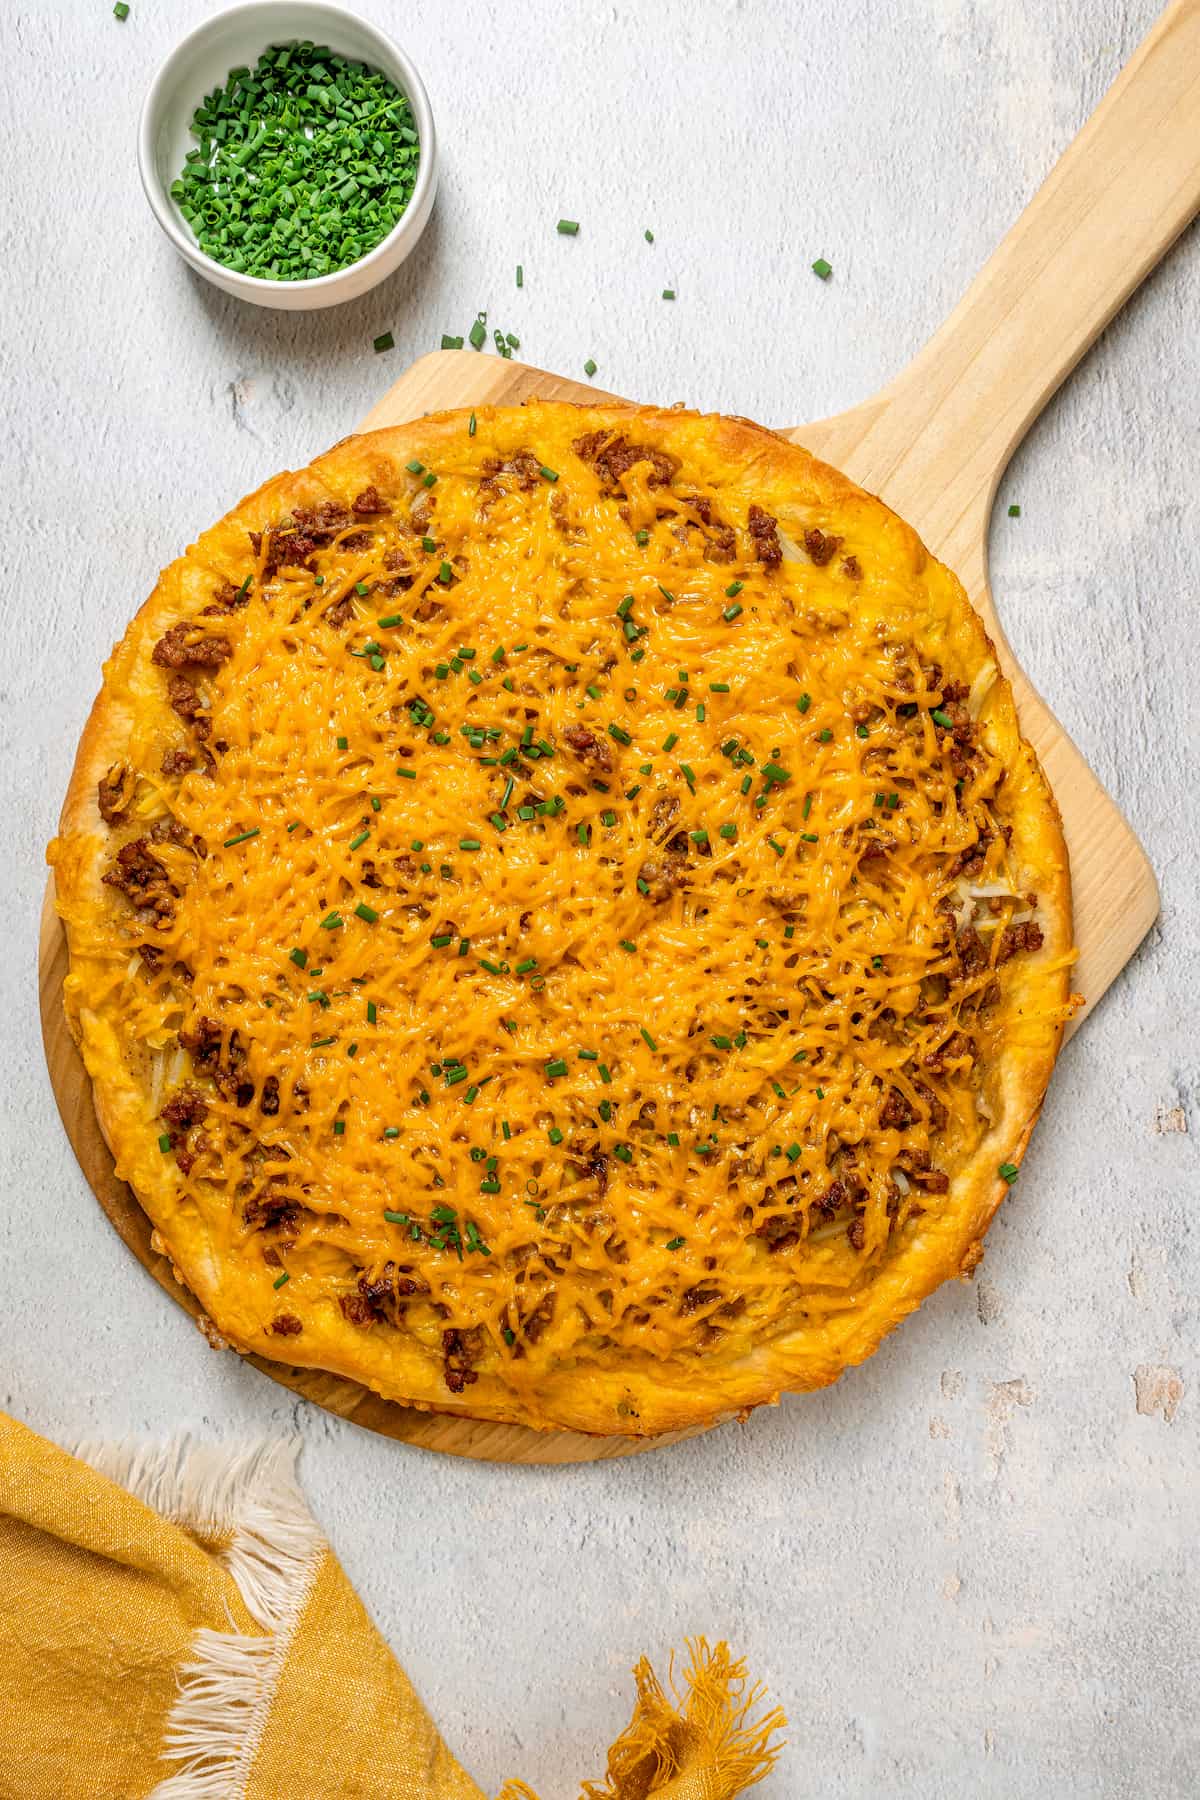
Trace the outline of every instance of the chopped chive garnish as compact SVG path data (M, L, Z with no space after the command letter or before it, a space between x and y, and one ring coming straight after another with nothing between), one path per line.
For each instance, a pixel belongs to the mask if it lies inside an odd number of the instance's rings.
M376 910L364 902L359 902L354 910L357 917L366 922L373 923L378 920L379 915Z
M560 477L557 472L544 465L539 467L539 473L543 479L551 483L556 483Z
M370 833L368 829L363 829L350 841L348 847L350 851L354 851L369 839Z
M590 357L584 362L584 370L586 375L590 378L594 376L597 371L597 363Z
M223 847L232 847L255 837L259 835L260 827L253 827L224 841Z
M373 339L373 348L376 353L386 352L394 348L394 336L390 330Z
M675 1251L684 1245L686 1239L682 1236L677 1236L666 1243L665 1248L669 1251Z
M130 11L130 7L126 0L116 0L113 9L113 16L119 21L123 21L127 19Z
M459 849L466 852L471 852L478 851L481 847L481 840L474 838L464 838L459 840Z
M662 299L673 301L676 297L676 292L672 289L664 289L662 292Z
M1018 1166L1009 1162L999 1164L998 1173L1010 1187L1015 1181L1019 1173Z
M556 230L561 235L568 235L573 236L577 234L579 230L579 222L566 219L560 219L557 223Z
M633 1153L631 1147L627 1144L622 1143L614 1146L614 1154L618 1159L627 1164L631 1162Z
M827 280L832 272L832 265L822 257L815 260L811 266L814 273L822 280Z
M545 1075L550 1078L559 1077L568 1074L568 1064L562 1057L549 1060L545 1067Z
M934 723L943 728L948 729L952 728L954 722L949 715L941 709L933 709L931 713L931 717Z
M1018 504L1010 504L1008 508L1008 516L1013 518L1021 516L1021 506Z
M339 1119L334 1121L333 1126L333 1133L340 1136L345 1134L345 1120Z
M395 772L397 777L413 781L417 780L417 775L416 771L401 765L397 767Z
M273 1281L273 1289L279 1290L290 1281L291 1277L289 1271L284 1271Z
M455 350L463 348L464 340L462 336L443 333L441 339L441 350Z
M339 929L342 925L343 921L338 911L334 910L329 913L320 923L320 929L331 930Z
M163 1154L167 1154L170 1150L172 1146L172 1138L170 1132L161 1134L158 1138L158 1147Z
M301 948L293 948L289 953L290 959L295 965L302 969L306 967L308 956L307 951Z
M656 1042L644 1026L639 1028L640 1034L645 1042L652 1052L657 1052L658 1047Z
M523 265L519 264L516 267L516 287L519 289L523 287L523 280L524 276Z

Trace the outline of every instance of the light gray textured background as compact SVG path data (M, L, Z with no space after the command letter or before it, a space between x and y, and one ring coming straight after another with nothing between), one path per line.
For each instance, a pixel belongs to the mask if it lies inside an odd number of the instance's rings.
M216 8L199 0L136 0L123 27L104 0L47 0L6 9L0 32L3 491L2 1020L5 1104L0 1232L0 1402L46 1434L302 1431L304 1483L347 1568L462 1759L488 1788L518 1772L553 1800L571 1800L627 1714L630 1663L699 1631L730 1636L792 1715L791 1746L762 1797L1181 1796L1200 1791L1197 1720L1198 1178L1196 726L1200 242L1185 236L1049 409L1011 468L992 542L994 593L1017 653L1143 836L1163 885L1162 924L1063 1057L1038 1134L974 1287L953 1284L841 1386L691 1444L623 1463L541 1472L436 1460L332 1421L205 1343L116 1240L85 1188L60 1129L42 1064L33 980L43 854L102 658L165 562L244 491L342 436L405 364L486 307L533 361L577 376L589 354L612 389L794 423L865 397L936 327L1150 25L1156 0L587 0L374 0L365 10L396 33L424 71L444 143L444 187L418 253L385 287L343 311L295 317L246 309L193 279L152 225L134 171L135 115L154 68L183 30ZM397 350L377 358L371 337L390 326ZM576 241L554 235L561 214L583 221ZM807 270L818 253L836 266L823 286Z

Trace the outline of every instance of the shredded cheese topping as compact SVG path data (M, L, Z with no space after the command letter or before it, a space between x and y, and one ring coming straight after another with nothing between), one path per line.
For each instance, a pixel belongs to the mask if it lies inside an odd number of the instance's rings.
M338 510L282 518L244 551L245 590L214 581L160 676L193 686L201 724L164 714L194 768L179 775L139 766L135 803L113 828L113 848L151 832L149 886L114 895L107 940L123 1028L153 1069L154 1133L224 1253L269 1270L268 1313L286 1335L317 1305L337 1305L360 1330L405 1331L443 1364L454 1393L484 1368L529 1394L550 1362L709 1355L853 1306L988 1129L989 1006L1005 958L1037 944L998 810L1004 770L975 724L995 669L968 690L930 662L870 536L792 531L723 487L716 467L687 467L607 432L571 446L567 425L525 443L518 422L483 415L425 466L415 458L384 491L338 498Z

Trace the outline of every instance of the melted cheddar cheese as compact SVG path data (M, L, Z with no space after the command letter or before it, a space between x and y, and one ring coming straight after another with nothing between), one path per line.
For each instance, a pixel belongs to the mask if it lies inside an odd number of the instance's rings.
M983 634L952 579L881 505L755 428L679 415L539 407L441 419L343 445L304 476L269 485L177 564L107 672L105 741L84 759L111 817L55 847L74 960L69 995L97 1086L125 1090L109 1109L126 1171L218 1327L240 1345L349 1373L399 1399L588 1429L651 1430L832 1377L938 1278L970 1260L1035 1113L1065 1011L1069 935L1062 839Z

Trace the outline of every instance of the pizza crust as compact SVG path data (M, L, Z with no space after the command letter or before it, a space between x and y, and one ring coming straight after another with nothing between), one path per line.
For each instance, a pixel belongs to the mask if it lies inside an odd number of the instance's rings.
M477 1418L603 1434L653 1435L694 1427L777 1399L783 1391L819 1388L869 1356L889 1331L948 1277L970 1272L1007 1185L997 1168L1021 1162L1061 1041L1072 943L1069 867L1059 814L1032 750L1020 737L1010 687L998 678L986 702L986 738L1008 767L1003 799L1015 858L1038 893L1044 945L1006 971L994 1124L938 1209L927 1212L906 1248L882 1266L858 1307L759 1344L734 1363L722 1362L710 1383L695 1365L624 1358L617 1366L544 1370L535 1393L517 1392L485 1369L460 1399L446 1395L439 1364L402 1332L360 1329L328 1299L305 1312L303 1335L282 1343L266 1326L275 1306L268 1272L231 1266L196 1208L180 1205L174 1167L158 1154L144 1087L113 1018L90 1002L101 980L96 933L111 903L100 878L111 846L96 801L97 784L110 765L128 756L131 738L153 743L164 727L161 685L149 651L168 626L186 612L197 579L241 579L247 532L261 531L297 506L349 495L373 483L389 493L414 452L429 464L464 431L465 414L448 412L414 424L346 439L304 471L277 476L245 499L165 572L105 666L105 682L82 735L57 838L50 850L71 957L63 1004L93 1085L97 1117L118 1169L148 1213L177 1271L225 1338L241 1351L336 1373L404 1404ZM572 411L578 432L636 425L638 437L671 446L686 461L694 441L783 519L788 509L844 527L853 520L925 581L930 619L921 639L950 667L971 677L996 653L956 578L930 558L913 530L838 472L747 421L630 407L544 408L534 402L520 412L522 432L536 438L541 413Z

